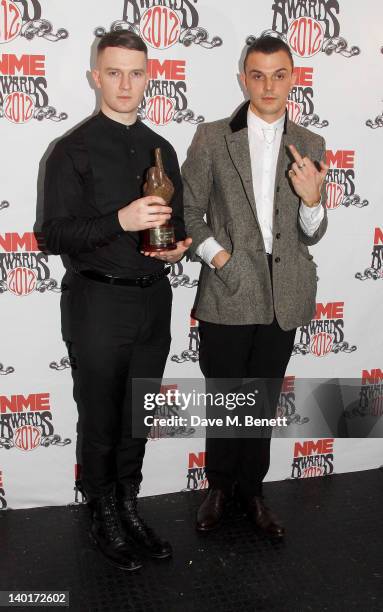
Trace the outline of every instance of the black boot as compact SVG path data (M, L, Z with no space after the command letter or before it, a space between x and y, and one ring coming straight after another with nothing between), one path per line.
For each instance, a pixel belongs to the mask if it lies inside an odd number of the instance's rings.
M132 538L143 550L153 558L162 559L171 557L172 553L171 544L159 538L152 529L148 527L138 513L137 506L137 497L139 489L139 485L133 482L131 485L122 487L117 492L118 508L121 520L128 536Z
M106 559L115 566L121 569L129 571L135 571L142 567L142 562L135 555L123 529L116 507L116 501L113 493L95 499L89 503L92 511L92 523L90 532L93 539Z

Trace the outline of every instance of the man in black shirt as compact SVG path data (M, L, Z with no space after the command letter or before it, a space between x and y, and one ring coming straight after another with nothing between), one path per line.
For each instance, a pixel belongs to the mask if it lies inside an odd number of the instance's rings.
M78 429L81 444L82 484L92 512L92 536L107 559L122 569L135 570L142 566L136 547L157 559L171 556L170 544L160 539L137 514L137 500L146 440L132 436L132 378L161 379L170 347L170 318L172 294L164 263L179 261L192 241L186 238L183 221L182 186L176 153L170 144L137 119L137 109L142 100L147 80L147 47L139 37L128 31L107 33L99 42L94 80L101 93L101 111L57 143L47 162L45 183L43 232L49 252L68 256L69 263L63 280L61 304L63 337L67 344L71 362L75 398L79 414ZM165 171L174 184L175 192L170 207L158 196L141 197L147 169L154 163L153 153L156 146L161 148ZM172 251L163 251L149 257L140 251L139 231L162 225L170 219L175 229L177 248Z

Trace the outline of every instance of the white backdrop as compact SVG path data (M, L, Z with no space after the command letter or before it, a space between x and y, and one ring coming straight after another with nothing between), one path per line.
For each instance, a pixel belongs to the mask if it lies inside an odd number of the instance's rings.
M298 330L295 349L286 374L291 377L360 377L362 386L369 385L377 398L371 409L382 412L382 349L381 312L383 277L383 241L381 159L383 124L382 82L383 6L373 0L259 1L179 0L109 0L105 2L65 0L3 0L0 7L0 120L1 146L0 185L0 306L1 310L0 383L0 509L71 503L82 499L74 490L76 408L73 401L71 375L60 334L59 311L60 285L63 269L60 258L41 254L32 236L35 221L39 164L49 144L92 113L96 106L95 94L88 81L91 50L96 30L130 26L150 44L151 76L141 117L173 143L182 163L198 122L229 116L244 99L238 80L239 63L247 38L272 29L291 44L299 76L288 107L292 118L325 137L331 169L328 177L329 227L325 237L312 251L318 266L318 317L309 330ZM273 439L269 481L373 468L383 464L381 439L300 440L298 425L296 439ZM142 494L147 495L205 487L203 439L152 439L147 446ZM184 261L174 268L171 280L174 292L171 352L165 374L166 378L199 377L197 324L190 317L200 265Z

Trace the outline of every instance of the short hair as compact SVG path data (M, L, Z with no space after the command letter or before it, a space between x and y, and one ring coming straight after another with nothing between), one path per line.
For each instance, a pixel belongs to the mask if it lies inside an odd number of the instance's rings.
M294 63L292 54L289 46L281 39L277 37L266 35L267 36L262 36L257 39L249 45L245 55L243 67L246 72L246 65L249 55L255 52L258 52L266 54L272 54L280 51L284 51L288 56L290 60L293 69Z
M140 51L144 53L147 58L148 54L148 50L147 46L139 36L133 32L128 30L115 30L117 31L112 31L105 34L101 37L97 47L97 56L107 47L118 47L127 49Z

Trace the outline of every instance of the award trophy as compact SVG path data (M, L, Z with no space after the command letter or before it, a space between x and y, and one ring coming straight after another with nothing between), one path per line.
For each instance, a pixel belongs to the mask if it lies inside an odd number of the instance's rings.
M147 173L147 178L143 191L145 196L153 195L161 197L165 200L166 204L169 204L174 193L174 187L171 181L165 173L162 161L161 152L161 148L156 148L154 152L155 154L155 166L150 168ZM142 231L142 251L155 252L173 250L177 248L175 237L174 228L170 223L166 223L158 227L145 230Z

